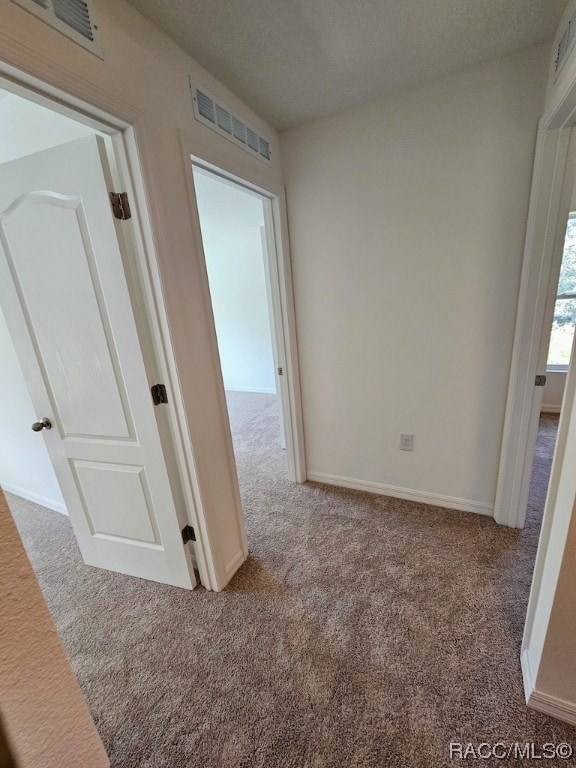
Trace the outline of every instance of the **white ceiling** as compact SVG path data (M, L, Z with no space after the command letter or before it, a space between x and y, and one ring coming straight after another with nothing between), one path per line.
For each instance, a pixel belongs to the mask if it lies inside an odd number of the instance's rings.
M200 63L264 118L280 129L382 97L388 93L552 38L567 0L162 0L129 0L136 7L156 23Z

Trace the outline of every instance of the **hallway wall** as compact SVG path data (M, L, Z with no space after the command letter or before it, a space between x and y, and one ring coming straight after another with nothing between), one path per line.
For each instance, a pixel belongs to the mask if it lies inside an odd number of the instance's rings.
M93 768L108 768L109 762L80 689L64 652L34 573L3 495L0 490L0 581L2 585L2 619L0 623L0 710L11 748L16 754L19 768L77 768L84 765Z
M292 252L308 469L310 478L487 514L493 512L516 316L537 126L542 113L550 48L543 44L392 95L385 99L287 130L281 135ZM400 433L414 433L414 452L399 451Z

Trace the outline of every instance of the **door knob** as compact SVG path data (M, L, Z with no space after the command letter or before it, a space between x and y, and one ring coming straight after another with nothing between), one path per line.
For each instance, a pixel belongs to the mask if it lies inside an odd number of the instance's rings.
M52 427L51 421L45 417L38 421L33 423L31 427L33 431L38 432L44 429L51 429Z

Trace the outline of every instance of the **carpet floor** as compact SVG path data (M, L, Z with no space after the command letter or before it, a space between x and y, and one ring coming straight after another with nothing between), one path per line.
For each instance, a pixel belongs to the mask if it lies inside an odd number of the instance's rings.
M449 742L576 742L576 729L525 708L519 661L519 648L558 418L543 416L538 440L527 527L523 531L501 528L489 518L315 484L295 485L286 481L285 456L279 445L276 397L238 393L228 397L251 555L227 589L221 594L172 588L83 566L67 518L9 495L8 500L66 650L115 768L440 768L451 764ZM545 760L547 766L575 764L568 761ZM527 763L498 760L493 764L511 766Z

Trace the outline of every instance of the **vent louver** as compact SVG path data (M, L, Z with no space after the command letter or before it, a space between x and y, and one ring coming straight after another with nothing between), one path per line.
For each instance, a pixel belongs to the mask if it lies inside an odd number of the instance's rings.
M267 163L271 162L271 151L270 142L251 128L241 119L203 90L198 89L191 83L196 119L240 146L251 154L256 156L261 160Z
M226 132L226 133L231 134L232 132L232 121L230 113L226 110L216 104L215 108L216 110L216 122L217 126Z
M55 16L91 42L94 38L89 11L86 3L82 0L52 0Z
M246 126L239 120L234 117L232 119L233 130L233 134L236 139L246 145Z
M216 123L215 108L214 101L199 91L197 91L197 108L201 116L213 123Z
M12 0L17 4L29 11L63 34L99 56L101 56L99 44L97 37L97 28L94 23L91 7L92 0Z
M247 130L247 143L250 148L254 151L259 152L259 146L258 135L252 130L249 127Z
M259 137L259 151L261 156L268 160L272 159L271 158L271 151L269 142L261 137Z
M568 22L562 37L558 46L557 55L555 62L555 72L557 77L573 48L576 38L576 10L568 21Z

